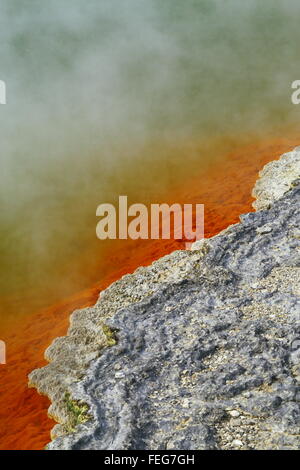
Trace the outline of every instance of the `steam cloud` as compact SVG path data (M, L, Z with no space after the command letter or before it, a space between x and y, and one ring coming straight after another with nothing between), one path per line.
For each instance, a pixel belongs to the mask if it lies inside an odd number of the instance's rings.
M290 83L299 77L299 52L300 34L299 23L300 5L297 0L249 0L184 0L50 0L46 2L35 0L2 0L0 6L0 78L7 83L7 105L0 107L1 169L0 175L1 221L1 272L0 285L3 296L44 285L48 275L55 277L63 259L67 263L94 238L95 209L99 203L113 201L119 194L138 195L140 202L180 177L185 168L199 166L212 156L205 152L183 154L178 150L183 142L203 141L229 135L274 132L298 122L298 111L290 103Z

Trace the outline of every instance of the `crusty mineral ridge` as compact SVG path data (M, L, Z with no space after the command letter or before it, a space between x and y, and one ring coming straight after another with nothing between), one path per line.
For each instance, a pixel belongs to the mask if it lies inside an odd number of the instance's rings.
M194 244L192 251L177 251L145 268L139 268L134 274L125 276L105 290L94 307L73 312L67 337L56 339L46 352L50 365L30 373L30 384L51 398L52 404L48 412L61 423L54 428L50 449L299 449L300 399L299 381L300 377L300 218L299 151L295 150L276 162L265 167L255 188L256 208L265 210L241 216L241 223L232 226L213 238Z
M295 185L297 179L300 175L300 147L297 147L294 151L283 155L279 160L273 161L266 165L259 174L259 178L254 187L252 194L256 199L252 206L257 210L268 209L272 203L281 197Z

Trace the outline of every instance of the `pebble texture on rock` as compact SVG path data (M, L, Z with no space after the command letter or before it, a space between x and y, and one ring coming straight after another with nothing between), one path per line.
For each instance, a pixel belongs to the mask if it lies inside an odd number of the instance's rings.
M257 181L252 193L256 200L253 204L255 210L268 209L272 203L284 195L295 184L300 176L300 147L296 147L294 151L283 155L279 160L273 161L266 165L259 174L260 177Z
M192 251L175 252L146 268L142 268L111 285L101 296L94 307L74 312L67 336L56 340L45 353L51 364L30 374L30 384L52 399L50 413L61 423L54 428L51 449L298 449L300 442L300 366L300 192L298 164L300 152L296 150L284 156L278 165L286 166L286 159L295 170L289 171L288 188L281 193L278 200L265 194L263 183L257 183L256 189L268 202L261 205L267 209L241 216L241 223L232 226L214 238L195 243ZM260 177L271 184L263 171Z

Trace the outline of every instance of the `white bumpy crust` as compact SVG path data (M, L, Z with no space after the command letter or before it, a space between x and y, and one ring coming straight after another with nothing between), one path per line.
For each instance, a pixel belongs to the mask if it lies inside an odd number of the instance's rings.
M256 183L252 192L252 196L257 200L253 203L253 207L257 210L261 210L268 209L274 202L280 198L293 187L295 183L300 177L300 147L297 147L292 151L281 156L279 160L268 163L259 173L259 178Z

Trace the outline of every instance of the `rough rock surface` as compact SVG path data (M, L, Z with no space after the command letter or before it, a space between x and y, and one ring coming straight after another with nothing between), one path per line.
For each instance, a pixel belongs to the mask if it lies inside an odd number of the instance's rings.
M241 216L241 223L232 226L214 238L195 243L192 251L175 252L146 268L140 268L132 275L125 276L104 291L94 307L73 312L68 336L56 340L45 353L51 364L30 374L30 384L50 397L52 404L49 411L61 424L55 426L50 449L299 449L300 401L300 321L300 217L299 150L283 156L272 168L276 168L271 179L268 165L254 191L263 202L255 207L267 209ZM272 178L280 178L279 165L285 170L287 164L289 176L281 193L268 192Z
M255 210L268 209L272 203L277 200L290 190L293 185L300 176L300 147L296 147L294 151L283 155L279 160L273 161L266 165L259 174L260 177L256 183L252 193L256 200L253 204Z

